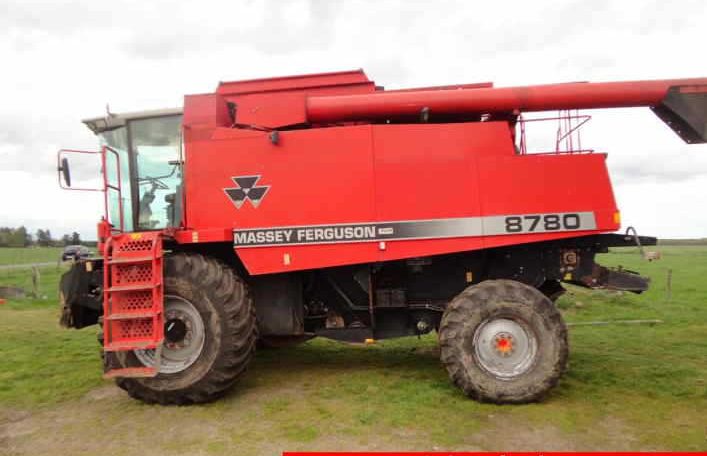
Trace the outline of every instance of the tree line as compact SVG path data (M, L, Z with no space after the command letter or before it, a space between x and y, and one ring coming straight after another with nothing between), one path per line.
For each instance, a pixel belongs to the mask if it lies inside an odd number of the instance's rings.
M49 229L39 229L34 233L29 232L23 225L17 228L7 227L0 227L0 247L19 247L40 246L44 247L53 246L62 246L84 244L95 244L92 242L83 242L80 237L79 233L74 231L70 234L64 234L61 238L55 239Z

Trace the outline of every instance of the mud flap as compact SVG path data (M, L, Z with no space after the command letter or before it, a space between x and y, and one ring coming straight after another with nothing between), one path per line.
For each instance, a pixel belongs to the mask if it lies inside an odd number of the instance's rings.
M594 263L591 275L581 277L579 281L581 285L591 288L600 288L612 290L628 291L639 294L648 290L650 283L650 279L642 276L636 272L619 268L618 269L608 268Z
M102 296L101 289L103 276L102 271L102 259L82 260L75 262L67 272L63 274L60 280L59 291L61 311L60 322L61 326L68 328L74 328L78 329L98 323L98 319L102 312Z

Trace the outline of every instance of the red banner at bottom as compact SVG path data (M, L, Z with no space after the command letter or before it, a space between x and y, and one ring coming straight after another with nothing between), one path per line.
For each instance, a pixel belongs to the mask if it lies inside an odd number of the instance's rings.
M282 456L374 456L378 455L393 456L551 456L580 455L603 456L621 456L647 454L651 456L683 455L684 456L705 456L707 453L703 452L601 452L442 452L436 451L434 452L284 452Z

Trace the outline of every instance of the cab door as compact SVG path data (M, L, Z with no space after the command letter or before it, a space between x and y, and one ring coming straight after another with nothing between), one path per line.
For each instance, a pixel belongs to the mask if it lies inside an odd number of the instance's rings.
M130 120L128 124L131 158L135 178L132 183L132 192L137 196L134 200L135 226L136 231L154 230L180 226L182 221L183 207L183 199L181 115L163 116Z

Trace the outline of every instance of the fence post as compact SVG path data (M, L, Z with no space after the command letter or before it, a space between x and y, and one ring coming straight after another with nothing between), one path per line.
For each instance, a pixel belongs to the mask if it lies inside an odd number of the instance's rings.
M39 269L36 265L32 265L32 294L34 298L39 298L40 280L41 279Z

